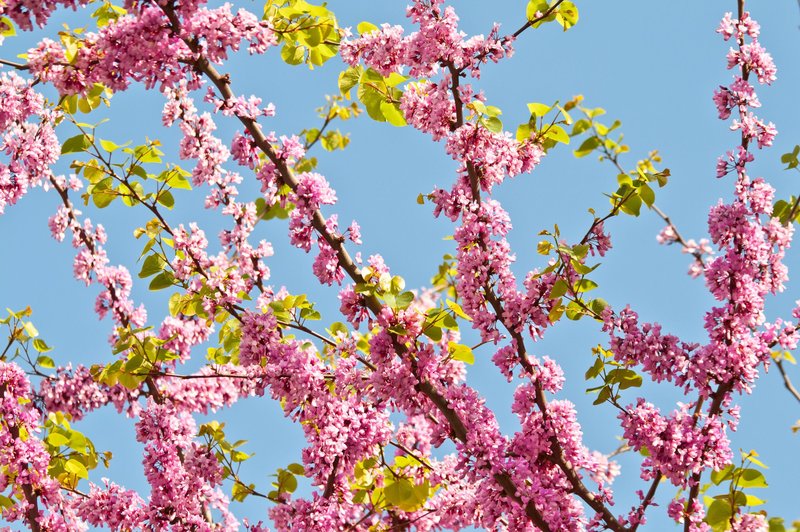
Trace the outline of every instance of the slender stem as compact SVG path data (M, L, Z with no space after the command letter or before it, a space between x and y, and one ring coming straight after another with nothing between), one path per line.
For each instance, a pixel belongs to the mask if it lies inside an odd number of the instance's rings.
M512 38L516 39L517 37L534 24L541 20L546 18L556 10L559 5L563 2L563 0L559 0L540 16L529 20L521 27L516 31L512 34Z
M669 216L664 213L660 208L653 204L651 208L657 215L663 219L672 230L672 231L675 236L675 241L679 243L683 248L687 250L691 249L687 242L680 233L676 225L672 221ZM702 252L696 249L691 251L691 253L701 264L705 264Z
M776 360L775 362L782 377L783 382L785 387L789 392L792 396L800 402L800 392L795 387L786 371L782 360Z
M0 58L0 64L8 66L14 68L18 70L29 70L30 66L26 64L23 64L3 59Z

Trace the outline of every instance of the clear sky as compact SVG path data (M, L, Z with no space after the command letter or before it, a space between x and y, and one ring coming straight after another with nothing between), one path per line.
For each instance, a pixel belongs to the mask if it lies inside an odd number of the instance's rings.
M527 120L526 103L563 101L582 93L588 105L606 108L609 122L619 118L631 152L623 161L628 166L657 148L673 176L667 188L657 191L657 204L671 216L685 237L704 238L708 207L731 194L732 180L715 178L715 158L737 144L738 139L717 116L711 97L714 88L731 80L724 58L729 46L714 31L723 13L737 9L735 0L653 2L618 0L602 2L578 2L580 22L565 34L555 24L522 34L512 59L485 68L477 87L484 90L489 104L501 107L507 125ZM405 277L409 288L426 285L443 255L452 250L450 221L432 218L430 205L416 205L416 195L453 182L454 164L438 144L415 130L374 123L365 116L342 125L353 141L345 153L319 154L320 167L341 198L335 210L344 224L355 218L362 225L364 254L381 253L394 272ZM72 277L73 249L50 238L46 221L59 204L55 195L34 191L0 217L3 256L0 262L0 307L33 307L33 320L57 362L103 363L112 359L107 342L111 322L98 322L93 310L96 287L87 289ZM640 218L620 217L607 224L615 247L596 272L599 294L618 309L629 303L645 321L655 321L687 341L705 341L701 318L713 302L701 282L685 275L690 260L676 248L659 247L654 237L664 225L654 213L644 211ZM544 263L535 250L538 232L558 222L567 240L578 241L590 224L587 208L606 209L605 193L614 191L616 171L590 157L575 160L569 148L558 147L532 173L507 182L496 192L515 223L510 239L516 253L518 276ZM778 188L778 198L800 193L798 175L781 170L780 155L800 142L796 97L800 92L800 13L794 0L761 0L748 6L762 27L761 41L778 65L778 81L770 87L757 87L763 106L758 115L776 123L779 133L773 148L758 152L751 174L764 176ZM785 392L776 370L761 378L753 395L742 399L742 420L733 448L756 449L771 469L765 472L771 487L759 493L771 515L800 518L797 506L800 434L793 435L789 428L800 416L800 405ZM274 50L265 57L236 56L227 67L237 93L254 93L276 104L278 115L264 126L285 135L318 125L313 109L324 103L324 95L337 92L336 78L343 65L337 58L316 71L283 65ZM610 407L593 407L582 374L592 364L591 347L607 341L596 323L564 321L532 348L535 354L556 358L568 376L563 396L577 403L588 446L603 452L615 450L620 430ZM283 419L277 405L264 400L249 400L213 417L226 420L231 438L251 440L246 449L257 454L246 466L245 478L266 489L274 470L300 458L301 430ZM284 221L260 225L254 238L270 239L277 253L269 262L274 286L312 295L328 323L338 320L336 289L320 288L311 274L311 258L288 245ZM93 471L93 481L104 475L147 494L132 423L106 407L78 425L101 450L111 449L115 455L109 472ZM116 96L101 135L119 142L159 137L173 154L178 131L160 126L161 95L135 89ZM126 265L135 273L141 243L131 238L132 229L147 222L146 214L117 204L104 211L85 208L90 217L110 229L108 252L112 263ZM496 20L508 34L524 23L525 0L453 1L467 33L487 33ZM491 363L491 348L482 348L468 380L485 394L507 433L515 430L516 420L509 409L512 390ZM341 26L355 26L362 20L406 25L404 0L329 0ZM175 194L178 205L167 217L172 225L199 220L211 237L221 227L219 218L202 210L202 194ZM644 483L638 477L638 457L624 456L622 477L615 483L619 513L627 510ZM767 317L789 316L800 289L791 272L800 270L797 251L789 250L790 279L786 293L771 299ZM134 286L134 300L146 302L152 324L168 313L164 297L148 293L145 282ZM640 392L668 411L680 397L667 387L647 386ZM242 505L232 504L235 514L257 520L266 517L266 505L253 497ZM35 41L25 35L0 46L0 57L10 59ZM220 116L220 135L228 140L239 124ZM650 513L656 530L664 527L664 506ZM659 501L664 503L676 490L662 484ZM260 4L244 1L241 5L258 13ZM252 184L242 187L250 195L258 190ZM800 369L788 367L799 382ZM75 134L64 127L62 139Z

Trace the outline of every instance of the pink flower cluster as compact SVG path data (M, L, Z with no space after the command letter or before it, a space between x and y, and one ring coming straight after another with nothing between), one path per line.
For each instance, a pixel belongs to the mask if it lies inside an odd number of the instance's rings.
M2 509L2 518L8 522L25 521L30 528L34 519L42 530L82 530L83 526L62 497L59 482L48 475L50 457L42 441L35 436L39 423L39 412L33 407L31 387L23 371L16 364L0 361L0 457L0 494L4 494L11 505Z
M75 421L83 419L85 415L109 403L113 403L118 412L125 410L130 417L138 415L140 408L138 401L140 390L130 390L121 385L116 385L112 387L105 386L94 379L89 368L80 365L74 369L69 365L58 369L55 376L49 379L43 379L40 385L38 395L42 399L47 412L62 412L69 415Z
M0 215L4 212L6 206L13 205L31 188L49 180L53 175L49 167L56 162L60 154L60 145L54 131L57 115L46 108L44 98L32 89L31 83L13 72L0 72L0 99L3 103L0 112L0 151L8 160L0 162Z
M44 1L26 0L6 0L0 7L0 15L9 17L20 29L28 31L32 30L34 23L40 27L44 26L53 12L60 6L68 7L74 10L79 6L82 6L89 2L82 0L64 0L60 1L48 0Z
M655 406L639 398L636 404L628 406L625 412L619 414L625 438L636 451L646 447L647 453L642 464L642 479L651 481L657 473L661 473L675 485L686 488L689 484L689 475L708 469L722 470L732 459L732 455L724 424L718 416L709 418L702 416L702 424L698 424L691 410L692 405L681 405L667 417L663 416Z
M50 220L51 232L56 239L61 240L68 227L72 233L72 244L78 251L73 263L73 271L75 278L82 281L88 286L94 282L104 288L95 301L95 311L102 320L109 312L116 325L140 327L146 322L147 314L144 305L134 308L134 302L130 299L132 280L129 271L123 266L109 266L109 260L103 246L108 238L102 225L94 226L88 218L81 224L77 217L81 215L80 211L76 210L67 198L67 182L62 179L54 179L53 184L62 196L64 203Z
M126 489L106 479L103 479L103 488L91 483L87 497L74 497L73 506L78 516L94 527L107 527L112 530L133 530L142 526L146 518L145 508L147 504L135 491Z
M165 10L170 9L150 4L140 4L135 14L123 16L104 27L97 33L89 32L84 35L72 57L68 57L64 46L46 38L27 54L31 72L54 85L64 94L84 93L95 83L101 83L115 91L125 90L133 82L142 82L148 89L159 85L162 90L176 85L188 75L194 88L199 82L196 73L188 66L199 57L218 63L227 58L228 50L238 50L243 41L248 42L249 53L262 53L276 42L271 29L255 15L242 9L234 15L227 3L215 9L181 10L185 18L177 29Z
M530 142L519 143L508 133L493 133L480 124L468 123L456 130L447 139L446 152L463 165L458 170L466 173L469 167L477 174L482 189L490 194L493 186L502 183L506 176L511 177L532 171L539 162L544 153L540 145Z
M365 33L356 39L343 42L340 47L340 54L347 63L355 65L361 61L385 76L409 66L411 76L422 78L435 75L439 70L441 64L452 64L457 70L468 69L473 75L478 76L481 63L491 60L496 62L512 53L511 42L499 39L496 26L487 38L481 35L467 39L465 34L458 30L458 17L451 5L442 9L443 0L426 1L415 0L406 12L412 22L419 26L419 30L405 37L403 27L384 24L381 28Z
M439 83L433 83L429 81L420 81L408 85L401 99L400 107L407 122L420 131L431 134L432 138L437 141L447 136L450 131L451 125L455 123L455 102L451 99L450 88L452 80L446 75Z
M223 516L224 530L235 530L238 524L228 510L228 500L217 487L221 481L222 471L215 454L208 448L192 441L197 428L192 417L169 404L159 404L149 400L136 425L136 439L145 446L143 464L148 482L151 488L151 494L147 506L143 511L147 522L156 529L175 528L182 530L208 530L206 515L215 507Z
M614 354L615 360L629 366L638 366L648 373L655 382L674 382L676 386L688 386L688 375L692 353L698 348L698 344L688 344L673 335L663 335L659 324L646 323L640 326L637 313L626 307L616 317L608 306L603 316L605 320L603 330L609 332L610 340L610 349Z
M302 425L308 445L302 452L307 475L314 479L315 485L326 486L331 475L341 491L348 493L347 480L358 462L375 454L377 447L386 445L391 435L392 428L387 411L373 404L369 406L360 394L367 393L361 371L356 368L354 358L339 359L337 369L328 369L313 348L296 340L282 339L274 316L269 312L263 314L247 312L242 317L239 363L245 366L254 365L264 367L264 378L273 398L281 401L286 415L298 420ZM328 381L334 386L329 390Z

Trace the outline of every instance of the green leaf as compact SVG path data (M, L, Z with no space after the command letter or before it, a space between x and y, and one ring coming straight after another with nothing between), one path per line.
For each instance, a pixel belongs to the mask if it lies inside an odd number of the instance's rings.
M720 471L712 471L710 478L715 485L719 485L720 483L732 478L732 474L734 467L731 463Z
M343 96L348 96L351 89L359 83L361 72L359 68L355 67L351 67L339 73L338 84L339 90Z
M166 263L160 255L152 254L147 257L144 262L141 270L138 274L139 278L146 278L163 271Z
M530 0L526 7L526 16L529 21L532 21L536 19L536 13L538 12L544 14L549 8L548 2L545 0Z
M552 243L548 241L543 240L538 243L537 248L537 252L540 254L544 255L548 255L551 251L553 247Z
M296 475L301 475L301 476L305 475L305 470L303 465L296 463L292 463L287 466L287 469L291 472Z
M173 196L169 190L162 190L158 195L157 199L158 203L162 205L171 210L174 207L175 201Z
M101 146L105 151L112 152L116 151L116 150L121 148L121 146L111 141L103 139L102 138L99 142Z
M7 17L0 17L0 24L2 24L2 29L0 30L0 34L4 37L10 37L16 35L16 31L12 21Z
M92 198L93 202L97 207L101 209L107 207L111 203L117 198L117 194L111 189L101 189L92 193ZM112 190L112 192L105 192L108 190Z
M569 288L568 284L562 279L558 279L554 284L550 292L549 297L552 299L560 298L566 294Z
M357 30L361 35L375 31L379 29L376 25L366 21L362 21L357 25Z
M286 43L281 51L281 57L286 64L295 65L299 65L304 61L305 57L305 48L301 46L297 47L292 44Z
M73 474L80 478L88 479L88 471L84 465L79 461L77 459L71 458L64 465L64 469L68 472Z
M464 362L470 365L474 364L475 358L472 349L468 346L450 341L452 342L448 342L448 352L453 359Z
M358 98L364 105L369 116L374 120L381 122L386 121L381 109L381 105L385 100L387 96L375 88L384 83L381 75L370 69L363 72L359 81L359 87L357 93Z
M641 208L642 203L643 203L641 198L638 194L634 193L629 195L620 208L622 212L634 216L639 216Z
M46 441L47 443L55 447L59 447L64 445L68 443L69 438L63 434L58 432L52 432L47 436Z
M402 112L399 107L399 104L388 102L384 100L380 104L380 109L387 122L396 127L402 127L407 125L407 123Z
M172 274L168 272L163 272L158 275L154 277L149 286L149 290L156 291L173 286L172 280L173 278Z
M531 137L532 132L531 125L527 124L522 124L518 126L515 137L518 142L523 142L527 140Z
M501 120L496 117L492 116L482 121L484 125L490 132L496 133L500 133L503 129L503 124Z
M68 138L62 145L61 153L63 154L83 152L87 150L91 145L90 137L82 133L81 134Z
M22 322L23 326L23 328L28 336L32 338L37 337L39 334L38 330L35 327L32 322L26 321L28 322Z
M566 314L568 319L576 321L579 320L584 316L585 312L581 305L576 301L572 301L567 305L566 310Z
M565 144L570 144L570 137L563 128L557 125L550 126L545 134L545 138L546 137Z
M472 321L470 317L465 313L460 305L451 300L447 300L446 303L448 307L459 317L467 321Z
M593 405L599 405L605 403L611 396L611 391L610 387L606 386L601 389L601 390L594 402L593 400Z
M728 501L716 499L711 504L708 509L705 520L714 530L724 530L729 521L732 516L732 508Z
M423 334L435 342L441 341L443 335L441 327L433 326L428 326L423 330Z
M604 366L603 360L601 358L597 358L592 366L586 371L585 376L585 381L599 376Z
M387 85L391 87L395 87L405 82L408 78L395 72L391 72L388 77L384 80Z
M591 128L591 122L584 118L580 119L574 123L572 131L571 136L576 136Z
M771 517L768 522L769 528L769 532L787 532L784 524L784 519L780 517Z
M578 23L579 16L578 9L572 2L564 1L560 6L556 15L556 20L563 28L566 31Z
M533 102L535 103L528 103L527 106L531 114L537 117L542 117L546 115L553 107L540 103Z
M396 296L396 308L401 309L408 308L414 299L414 293L407 291Z
M41 353L49 352L53 349L48 346L44 340L37 338L33 340L33 346L35 350Z
M598 138L593 136L585 139L578 149L574 151L575 157L581 158L589 154L602 144Z
M387 483L384 489L384 495L387 501L390 505L402 508L411 500L414 499L414 485L409 479L403 478L396 478L393 482Z
M655 201L655 194L651 187L646 184L642 184L638 190L639 195L644 203L651 208Z
M298 485L296 477L291 472L283 470L279 470L278 477L278 487L280 492L285 493L292 493L296 490Z
M624 369L626 370L622 370L622 374L619 378L619 386L620 390L624 390L633 387L641 387L643 380L641 376L635 373L635 371L628 369Z
M594 289L598 287L597 283L588 279L581 279L575 283L573 288L576 293L581 292L586 292Z
M37 357L36 364L41 367L47 369L51 369L55 368L55 364L54 360L50 357L46 355L41 355Z
M737 480L738 486L744 488L764 488L769 487L762 472L751 468L747 468L740 471Z

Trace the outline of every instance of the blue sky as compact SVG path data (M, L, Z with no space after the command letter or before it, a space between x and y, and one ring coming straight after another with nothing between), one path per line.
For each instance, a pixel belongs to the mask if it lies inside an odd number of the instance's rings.
M734 0L659 2L578 2L581 22L566 34L555 24L522 34L512 59L486 67L476 87L484 90L489 104L501 107L507 125L527 120L526 103L562 101L583 93L587 105L606 108L609 122L619 118L630 152L623 161L627 167L657 148L673 176L667 187L657 191L657 204L670 215L686 238L705 237L708 206L730 196L731 180L714 178L716 157L736 145L738 137L717 117L711 98L714 87L731 81L724 60L729 45L713 32L725 11L736 11ZM381 253L394 272L405 277L409 288L427 285L444 253L452 252L452 242L442 239L454 229L448 220L432 218L430 205L416 205L416 195L453 182L455 165L438 145L414 130L374 123L365 116L342 125L353 141L344 153L319 153L320 167L339 194L339 221L359 220L363 234L362 254ZM0 265L0 306L33 308L33 320L54 351L55 362L97 363L112 360L106 341L111 323L98 321L92 309L97 291L71 278L73 249L50 238L46 220L57 208L57 197L36 190L0 218L4 255ZM641 218L619 217L606 224L615 246L595 275L601 295L617 309L629 303L645 321L660 321L666 330L690 341L703 341L702 316L713 302L701 282L685 275L689 260L676 249L659 246L654 237L664 224L653 213L643 212ZM510 239L517 256L516 272L520 275L544 262L536 252L537 233L557 222L568 240L579 240L591 221L586 208L605 209L608 201L601 194L615 190L615 170L590 158L575 159L567 147L553 150L534 172L506 182L496 191L515 224ZM757 152L751 174L764 176L777 187L779 199L800 192L797 175L782 170L779 156L800 142L796 95L800 93L800 71L797 58L800 41L800 12L794 0L753 1L749 7L762 27L761 43L771 52L778 67L778 82L758 89L763 106L758 115L777 124L779 134L773 148ZM753 395L742 399L742 420L733 448L756 449L770 468L766 474L771 487L759 494L771 514L797 519L796 496L800 465L795 458L800 439L788 429L800 416L800 407L783 389L776 370L761 378ZM264 126L284 135L319 124L314 112L335 89L341 63L337 58L316 71L283 65L274 50L265 57L236 56L227 66L238 94L255 94L275 103L278 115ZM582 375L592 362L591 347L607 340L594 322L561 323L531 350L558 360L568 376L563 396L576 403L589 447L605 452L617 448L620 431L611 408L593 407ZM226 420L231 438L251 440L246 448L256 453L244 477L265 489L274 470L300 458L301 430L284 420L276 403L249 400L214 418ZM275 287L285 285L293 293L308 293L322 311L325 322L338 321L336 290L318 286L311 274L311 258L287 244L285 222L262 224L256 237L271 240L277 253L269 262ZM120 142L157 137L173 154L178 131L160 126L161 96L136 89L116 95L101 136ZM112 449L115 457L107 474L95 469L94 480L103 475L147 493L131 423L106 407L78 425L102 449ZM142 246L130 233L150 217L116 204L101 213L87 207L87 214L110 229L108 250L112 263L133 266ZM467 33L487 33L495 20L509 33L524 23L524 0L498 0L492 3L463 0L453 2ZM483 392L506 430L513 431L517 422L509 410L512 389L491 364L492 349L481 349L468 381ZM355 26L363 20L404 24L405 1L330 0L341 26ZM202 209L202 194L176 194L178 206L167 217L172 225L199 220L211 237L221 226L219 217ZM638 478L637 456L625 456L616 488L619 513L634 503L633 491L646 487ZM767 317L788 316L800 290L792 277L785 293L771 299ZM167 311L164 298L138 283L133 298L147 303L151 322L158 322ZM681 398L667 387L646 386L642 393L666 410ZM30 35L11 39L0 49L0 57L10 59L35 41ZM256 520L266 517L266 506L251 498L233 511ZM220 136L229 140L239 123L220 117ZM664 527L663 506L652 514L653 530ZM793 270L800 268L797 251L790 250L787 261ZM674 488L661 486L661 503L674 494ZM241 2L242 6L260 12L260 4ZM256 194L253 183L243 186L244 193ZM66 128L59 132L62 139L75 134ZM70 12L62 18L77 26ZM800 382L800 370L788 368Z

